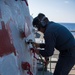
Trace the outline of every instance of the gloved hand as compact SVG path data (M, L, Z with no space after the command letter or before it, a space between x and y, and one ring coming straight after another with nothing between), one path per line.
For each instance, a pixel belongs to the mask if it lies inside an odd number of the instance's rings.
M41 47L40 46L40 44L34 42L34 44L33 44L35 48Z

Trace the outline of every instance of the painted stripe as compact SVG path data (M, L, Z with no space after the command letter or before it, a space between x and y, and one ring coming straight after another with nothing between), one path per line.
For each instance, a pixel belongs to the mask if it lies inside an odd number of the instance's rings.
M16 56L16 54L15 49L13 45L14 44L11 44L10 38L7 30L5 26L5 23L2 21L1 20L2 30L0 30L0 57L2 57L3 56L14 52Z

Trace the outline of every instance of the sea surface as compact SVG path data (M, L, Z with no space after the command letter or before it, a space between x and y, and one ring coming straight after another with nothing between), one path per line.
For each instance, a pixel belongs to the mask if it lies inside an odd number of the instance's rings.
M71 30L71 32L75 38L75 23L59 23L61 24L67 28L67 30L68 28L70 32Z

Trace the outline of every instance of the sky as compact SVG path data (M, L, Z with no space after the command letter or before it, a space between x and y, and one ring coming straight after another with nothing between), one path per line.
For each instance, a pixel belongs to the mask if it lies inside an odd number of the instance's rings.
M35 17L40 13L44 13L46 16L46 18L47 16L50 21L60 22L71 23L75 23L75 0L28 0L30 15L34 18Z

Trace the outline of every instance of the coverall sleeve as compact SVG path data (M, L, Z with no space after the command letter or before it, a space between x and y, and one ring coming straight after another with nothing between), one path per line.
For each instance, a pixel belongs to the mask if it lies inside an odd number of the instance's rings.
M40 46L40 48L45 48L45 44L43 43L41 43Z
M48 32L50 33L45 34L44 39L45 37L45 50L41 50L39 51L42 56L44 57L48 57L53 55L55 46L56 39L54 35L55 34Z

